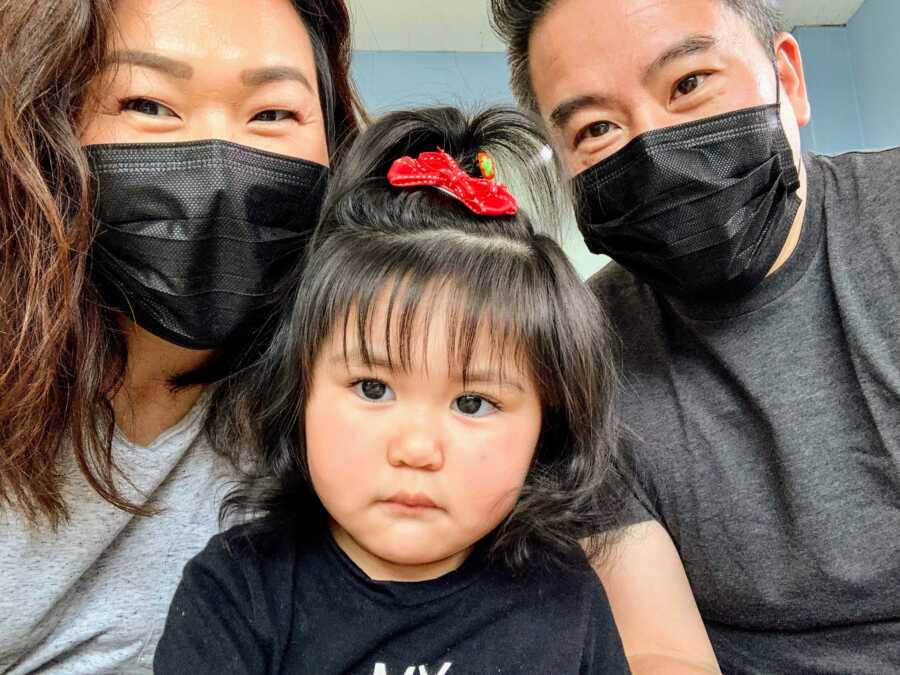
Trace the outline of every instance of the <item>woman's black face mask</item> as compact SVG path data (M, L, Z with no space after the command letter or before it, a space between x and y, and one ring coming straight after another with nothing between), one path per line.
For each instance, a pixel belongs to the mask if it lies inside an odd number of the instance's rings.
M654 130L633 139L624 149L573 178L577 201L576 218L590 251L605 254L662 293L685 297L736 298L754 288L765 278L781 251L799 209L799 177L780 118L779 103L741 110L673 127Z
M193 349L219 348L258 326L273 309L272 302L280 283L300 258L307 238L315 226L327 184L328 168L310 161L296 159L218 140L181 143L92 145L85 148L94 181L98 230L91 252L93 278L105 300L146 330L174 344Z

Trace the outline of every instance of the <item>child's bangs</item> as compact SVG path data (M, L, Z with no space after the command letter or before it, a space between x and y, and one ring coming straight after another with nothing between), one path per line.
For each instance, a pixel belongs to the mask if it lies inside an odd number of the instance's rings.
M536 346L529 344L530 327L536 319L528 313L534 304L523 301L529 290L519 278L509 277L515 266L508 264L510 255L504 256L469 256L454 263L412 265L402 272L386 268L376 275L369 275L366 283L358 284L355 293L344 300L333 334L342 340L345 361L357 360L370 367L385 363L390 368L409 372L424 362L430 339L442 340L446 346L448 372L466 382L473 367L504 380L510 368L530 377L533 373L532 360ZM516 260L516 266L523 265L523 260ZM445 330L442 336L434 333Z

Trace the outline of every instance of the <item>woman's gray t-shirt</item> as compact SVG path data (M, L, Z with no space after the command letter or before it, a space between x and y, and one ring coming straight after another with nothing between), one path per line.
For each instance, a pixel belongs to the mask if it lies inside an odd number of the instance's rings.
M16 513L0 512L0 672L18 675L35 671L58 674L125 673L151 673L153 654L164 625L167 611L185 563L218 531L218 509L227 487L228 464L213 452L203 431L207 397L203 397L180 422L160 435L149 447L136 446L117 434L113 442L113 453L124 473L144 496L127 489L126 494L144 504L162 510L158 516L140 517L121 511L101 499L82 477L71 457L65 469L68 481L64 492L72 518L55 532L46 527L36 529L27 525Z

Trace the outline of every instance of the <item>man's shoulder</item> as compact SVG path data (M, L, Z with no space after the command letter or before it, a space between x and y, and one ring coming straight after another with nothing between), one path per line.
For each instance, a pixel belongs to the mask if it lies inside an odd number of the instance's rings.
M646 284L637 279L633 274L615 262L611 261L586 281L588 287L600 301L607 312L611 317L623 312L631 314L632 310L648 307L655 307L657 303L655 295Z
M874 151L853 151L834 156L813 155L814 160L830 167L839 181L854 181L862 190L873 189L890 189L894 195L897 176L900 171L900 147Z
M636 286L637 280L632 274L614 261L610 261L587 280L587 284L594 294L601 298L618 297L624 293L627 293Z
M615 262L611 262L588 280L588 287L597 298L609 320L611 328L615 335L626 344L635 344L643 341L643 337L650 338L658 335L661 329L660 322L660 306L655 292L646 284L640 281L630 272Z

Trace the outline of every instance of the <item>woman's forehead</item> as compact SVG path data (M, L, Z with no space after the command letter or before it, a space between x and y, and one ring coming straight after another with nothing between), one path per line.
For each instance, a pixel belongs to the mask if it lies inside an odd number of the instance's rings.
M242 72L249 69L280 67L312 68L305 76L312 76L315 85L315 63L309 34L298 12L290 0L244 0L235 3L204 0L117 0L114 7L116 21L112 36L111 52L126 51L148 52L180 65L178 72L195 77L230 74L234 78L239 78Z

